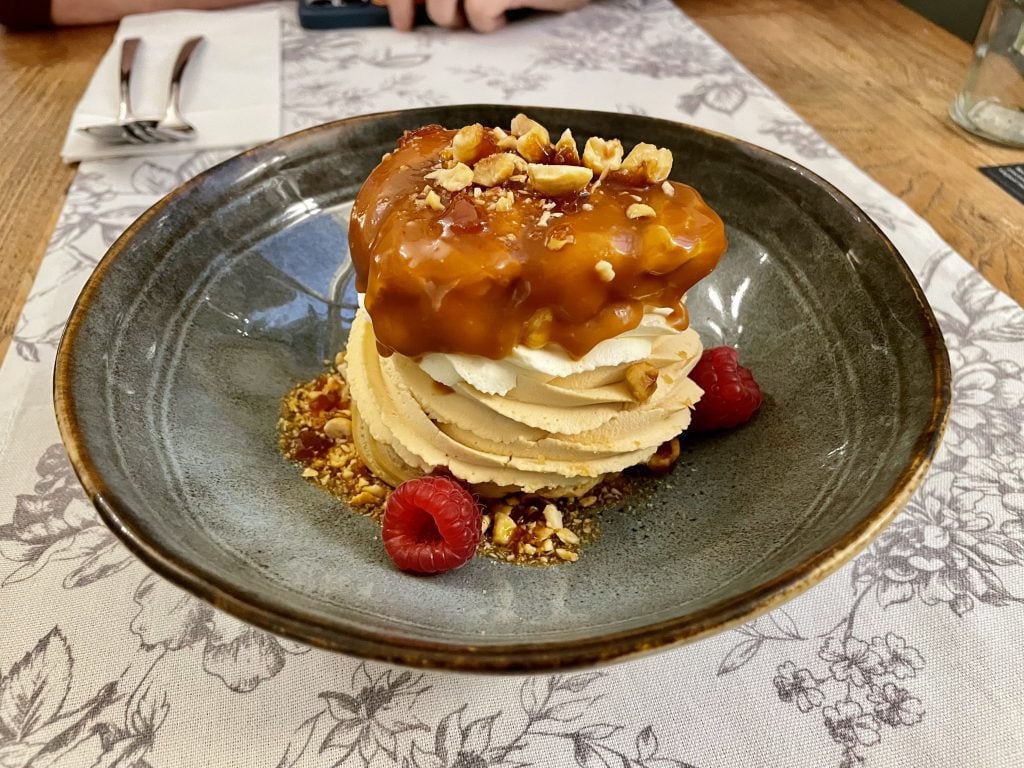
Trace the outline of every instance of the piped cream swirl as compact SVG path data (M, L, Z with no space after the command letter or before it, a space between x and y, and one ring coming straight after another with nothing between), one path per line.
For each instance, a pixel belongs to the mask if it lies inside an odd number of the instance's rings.
M648 312L638 327L600 343L578 361L554 346L536 350L520 346L500 361L469 355L427 354L418 361L398 353L381 357L368 313L360 308L353 324L347 352L347 376L355 405L357 449L373 470L391 484L444 467L488 496L514 489L553 496L583 493L606 475L647 461L662 443L681 433L690 423L690 410L703 393L687 376L703 351L696 331L674 329L659 310ZM637 402L626 381L626 369L643 360L658 369L657 388L646 402Z

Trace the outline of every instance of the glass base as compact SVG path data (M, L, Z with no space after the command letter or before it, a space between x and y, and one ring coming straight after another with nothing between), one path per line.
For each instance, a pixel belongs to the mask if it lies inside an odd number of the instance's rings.
M949 110L950 117L958 125L973 134L990 141L1013 147L1024 147L1024 111L1005 107L995 100L987 100L975 103L968 108L961 93L951 104Z

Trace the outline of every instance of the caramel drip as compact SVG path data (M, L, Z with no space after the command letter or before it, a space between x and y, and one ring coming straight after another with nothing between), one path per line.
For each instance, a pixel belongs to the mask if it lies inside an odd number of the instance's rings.
M406 134L370 175L356 198L351 217L350 246L358 283L380 347L414 357L429 352L464 353L500 359L522 342L537 347L553 341L577 359L598 344L638 325L647 307L672 308L674 324L685 327L684 293L714 269L727 245L723 223L692 187L671 181L671 195L660 184L638 185L630 179L610 177L584 195L549 200L530 192L525 183L511 182L475 197L471 187L453 194L435 186L443 211L423 204L424 176L436 168L455 131L431 125ZM651 206L655 216L629 220L625 211L635 202ZM595 265L602 260L612 264L614 279L603 282ZM494 203L510 189L516 200L508 211Z

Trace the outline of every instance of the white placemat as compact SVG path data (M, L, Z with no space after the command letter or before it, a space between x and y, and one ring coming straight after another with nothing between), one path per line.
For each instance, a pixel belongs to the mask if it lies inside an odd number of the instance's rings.
M249 628L162 582L129 556L97 519L77 486L59 442L50 400L51 370L57 339L81 284L116 234L158 197L223 155L197 154L82 164L0 376L0 766L364 766L427 768L766 766L819 768L823 766L1019 766L1024 752L1024 669L1020 655L1024 622L1024 310L992 288L915 214L854 167L666 0L610 0L566 16L533 19L490 37L431 30L402 35L389 30L307 33L295 27L292 4L284 4L284 98L286 130L369 111L451 102L504 101L648 113L732 133L790 156L828 178L863 206L895 241L921 280L944 328L955 374L955 400L945 443L923 488L875 546L826 582L751 625L677 650L592 672L556 676L491 678L405 671L312 650Z

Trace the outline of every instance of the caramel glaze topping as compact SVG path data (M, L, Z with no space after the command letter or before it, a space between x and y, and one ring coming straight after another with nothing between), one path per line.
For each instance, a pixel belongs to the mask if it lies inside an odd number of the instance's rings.
M646 307L672 308L675 325L685 327L687 319L681 300L687 290L712 271L727 247L723 223L692 187L670 181L670 188L617 170L572 195L548 198L531 189L523 172L492 190L469 186L451 193L424 176L440 167L456 132L436 125L406 133L366 180L356 199L351 217L350 244L357 280L383 354L393 350L412 357L431 352L462 353L501 359L520 343L537 348L554 341L577 360L600 342L638 326ZM655 215L629 219L626 211L637 202L651 207ZM490 132L476 159L500 151ZM554 165L563 160L553 146L543 160ZM437 197L426 201L428 185Z

